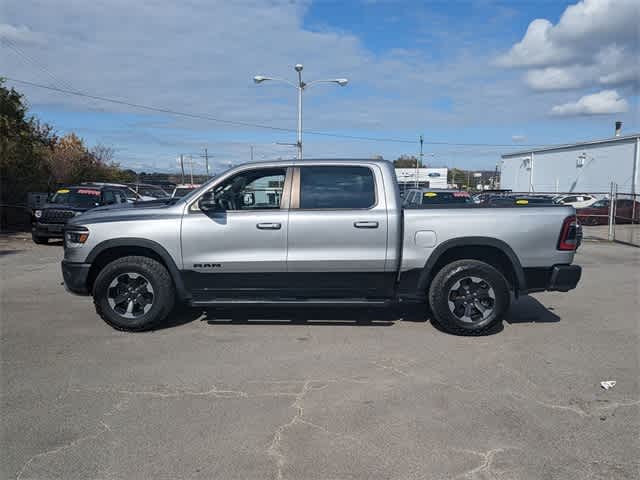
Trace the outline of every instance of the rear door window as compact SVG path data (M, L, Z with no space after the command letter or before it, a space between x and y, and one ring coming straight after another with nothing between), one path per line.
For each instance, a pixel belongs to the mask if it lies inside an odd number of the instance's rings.
M361 166L310 166L300 168L300 197L299 208L304 209L367 209L374 206L376 202L375 184L373 172L370 168Z

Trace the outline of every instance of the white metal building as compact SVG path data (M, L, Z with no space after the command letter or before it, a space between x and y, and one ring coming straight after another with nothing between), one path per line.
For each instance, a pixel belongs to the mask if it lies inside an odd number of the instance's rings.
M397 179L399 184L409 186L415 185L417 176L419 186L424 187L440 189L447 189L447 178L448 170L446 167L440 168L428 168L396 168L395 170Z
M510 189L516 192L561 192L594 193L609 192L611 182L617 183L619 193L640 193L639 175L640 165L640 133L606 139L516 152L503 155L500 182L501 188Z

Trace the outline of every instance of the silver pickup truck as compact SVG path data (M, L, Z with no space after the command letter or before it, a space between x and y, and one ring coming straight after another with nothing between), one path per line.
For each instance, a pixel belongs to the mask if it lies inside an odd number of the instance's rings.
M403 210L394 168L390 162L367 160L305 160L246 164L230 170L182 198L95 209L72 219L65 228L63 275L66 288L73 293L93 295L97 313L116 329L135 331L151 329L170 315L175 301L202 308L223 304L376 305L413 301L428 303L432 319L452 333L479 335L502 320L513 296L544 290L567 291L576 287L582 269L572 264L576 247L576 215L572 206L488 207L465 205Z

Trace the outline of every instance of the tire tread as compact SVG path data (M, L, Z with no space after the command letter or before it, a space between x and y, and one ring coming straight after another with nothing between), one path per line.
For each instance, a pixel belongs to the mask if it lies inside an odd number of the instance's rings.
M115 329L122 331L138 332L151 330L160 324L167 317L174 307L175 300L174 287L173 282L166 268L156 260L149 257L139 256L127 256L116 259L105 266L99 273L94 283L93 294L93 300L96 313L108 324ZM138 326L131 327L120 325L112 320L103 309L100 300L100 296L96 292L97 288L107 276L108 277L113 271L125 266L133 265L140 266L149 270L154 277L155 282L157 283L160 291L156 296L160 302L160 310L154 319L149 320ZM163 292L166 294L159 294Z
M428 293L429 305L433 314L431 319L440 326L443 330L456 335L469 336L480 336L485 335L492 331L502 320L502 315L508 310L510 301L510 294L508 283L501 272L494 267L482 261L471 259L460 259L446 265L438 272L431 283ZM450 314L447 299L448 292L444 285L450 277L456 273L459 268L484 270L488 275L498 275L502 284L498 286L493 285L494 291L496 288L503 290L502 293L496 292L497 295L502 294L505 298L505 304L494 320L485 325L480 328L464 328L447 319Z

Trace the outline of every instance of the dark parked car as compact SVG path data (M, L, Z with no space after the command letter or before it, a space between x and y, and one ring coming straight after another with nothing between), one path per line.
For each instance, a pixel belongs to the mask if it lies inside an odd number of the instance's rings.
M596 202L590 206L585 208L580 208L576 210L578 220L584 225L606 225L609 221L610 206L611 204L609 199L603 199ZM615 207L615 224L640 223L640 202L629 199L617 199Z
M35 243L40 244L47 243L50 238L63 238L63 228L68 220L86 211L99 206L127 203L127 195L125 190L109 186L80 185L66 187L58 189L41 209L34 210L32 221L32 238Z
M523 195L506 195L502 196L491 196L482 201L482 205L497 206L516 206L539 205L553 205L554 203L551 197L545 196Z
M419 208L423 206L438 205L471 205L474 203L469 193L465 191L421 188L406 189L403 199L403 206L409 208Z

